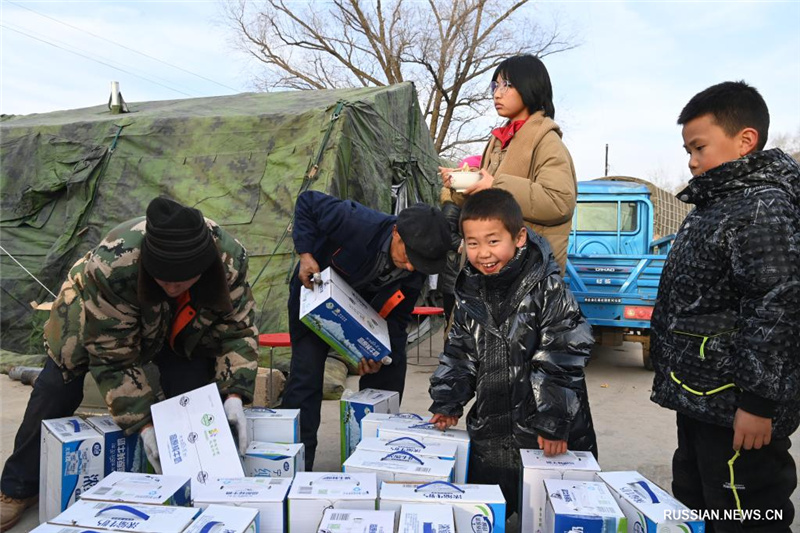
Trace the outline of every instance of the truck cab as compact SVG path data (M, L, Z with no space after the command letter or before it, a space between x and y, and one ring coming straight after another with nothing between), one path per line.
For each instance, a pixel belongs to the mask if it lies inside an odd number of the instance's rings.
M663 267L674 233L662 237L654 227L653 185L633 178L613 178L578 182L578 195L568 247L568 257L565 279L592 327L597 341L603 345L621 345L623 341L639 342L642 346L644 368L651 369L649 343L650 321ZM658 189L664 196L660 203L672 205L674 197ZM680 221L689 209L683 204L677 205Z

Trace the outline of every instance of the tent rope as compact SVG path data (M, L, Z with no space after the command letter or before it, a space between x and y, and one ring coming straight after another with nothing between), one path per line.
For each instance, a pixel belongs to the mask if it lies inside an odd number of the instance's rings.
M0 249L31 277L33 279L47 291L54 299L58 297L33 274L4 248L0 244Z
M317 175L324 151L330 139L335 122L340 118L341 112L345 105L345 101L341 100L337 103L331 115L327 129L322 139L317 153L314 159L310 161L297 196L308 190L312 183L317 180ZM267 258L267 260L250 286L255 286L266 269L291 230L294 219L294 208L288 223L271 254ZM287 284L294 265L294 249L292 249L291 255L290 268L287 274ZM268 301L269 289L264 302Z

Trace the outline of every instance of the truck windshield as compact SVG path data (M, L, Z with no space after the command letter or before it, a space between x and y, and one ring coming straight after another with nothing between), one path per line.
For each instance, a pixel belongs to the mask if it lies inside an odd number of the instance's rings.
M636 231L638 219L637 212L637 204L633 202L579 202L576 208L577 214L576 227L577 231L598 232L617 232L618 219L620 223L619 232L631 232ZM618 206L621 211L618 216Z

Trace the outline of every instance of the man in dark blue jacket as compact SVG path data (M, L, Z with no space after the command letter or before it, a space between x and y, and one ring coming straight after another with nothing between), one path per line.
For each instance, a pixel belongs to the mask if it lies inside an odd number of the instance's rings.
M301 439L305 446L306 471L313 469L319 425L325 361L330 347L299 320L300 286L311 288L313 275L330 266L377 311L386 319L390 338L392 363L386 366L370 361L362 361L359 367L360 387L396 391L402 396L405 381L406 363L407 326L426 277L443 271L450 242L450 234L447 222L439 209L423 204L416 204L405 209L397 216L388 215L368 208L354 201L343 200L315 191L306 191L297 198L292 238L300 260L291 280L288 306L292 356L289 377L281 407L300 409Z

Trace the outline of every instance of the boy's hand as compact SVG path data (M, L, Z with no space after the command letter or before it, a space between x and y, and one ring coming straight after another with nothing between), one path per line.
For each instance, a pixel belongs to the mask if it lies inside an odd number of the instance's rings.
M550 440L545 438L540 435L538 438L538 442L540 449L542 449L547 457L563 454L567 452L567 440Z
M450 173L459 169L444 167L438 167L438 169L442 179L443 186L449 188L451 187L451 178Z
M312 254L308 253L299 254L300 261L299 266L298 277L303 286L309 289L313 288L312 278L314 274L320 272L319 266Z
M487 169L481 169L480 173L482 177L478 182L464 190L462 194L467 195L473 194L482 190L492 188L494 180L494 177L485 170Z
M758 416L738 408L734 416L733 428L734 432L733 449L738 452L742 447L746 450L754 449L758 449L769 444L771 440L772 428L772 419Z
M362 376L366 374L373 374L378 372L381 368L383 366L381 362L371 360L364 358L359 361L358 370L358 375Z
M444 431L448 428L457 425L459 418L458 416L451 416L440 414L434 414L432 418L428 422L435 425L438 430Z

